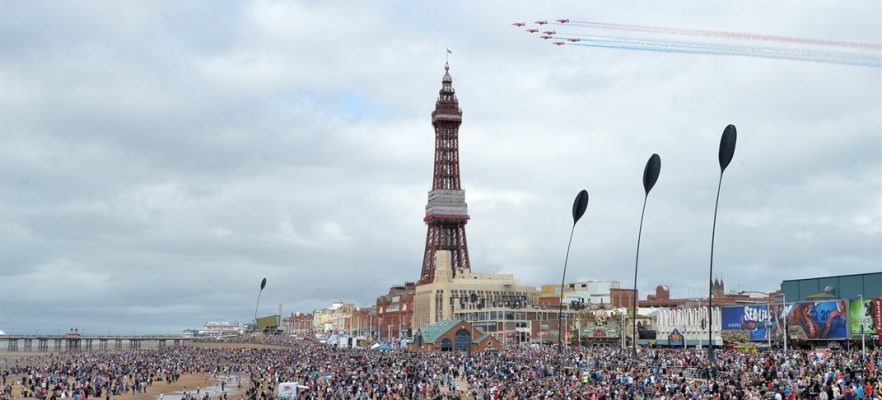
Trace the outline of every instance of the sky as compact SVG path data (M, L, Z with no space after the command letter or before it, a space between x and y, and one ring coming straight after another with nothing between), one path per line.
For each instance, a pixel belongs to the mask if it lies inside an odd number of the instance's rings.
M590 192L588 211L575 229L567 280L617 280L631 288L643 192L642 169L652 153L661 155L661 175L647 202L637 285L642 297L663 283L679 298L707 293L711 230L719 169L716 152L725 125L738 126L737 150L722 182L713 269L729 290L773 291L786 279L882 271L882 69L775 59L662 53L550 45L510 23L555 18L882 43L880 2L639 2L563 1L559 2L259 1L118 2L114 1L4 1L0 2L0 329L8 332L63 333L73 326L86 333L173 333L214 320L249 321L254 315L260 279L268 279L257 314L308 312L339 300L368 307L391 286L418 279L425 241L424 209L431 183L434 133L429 118L440 88L446 51L463 115L460 137L461 175L471 218L466 228L473 272L513 274L527 285L559 282L570 228L572 198L583 188Z

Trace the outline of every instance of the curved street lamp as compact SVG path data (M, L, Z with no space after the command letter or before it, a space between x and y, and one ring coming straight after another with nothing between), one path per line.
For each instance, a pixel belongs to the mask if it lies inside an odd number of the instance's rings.
M558 327L558 352L562 353L562 322L563 318L562 314L563 308L563 296L565 281L565 277L569 253L576 224L579 221L586 211L589 199L589 195L586 189L582 189L577 195L574 201L572 209L573 224L567 248L560 290Z
M259 304L261 294L265 287L268 280L264 277L261 282L260 287L259 295L258 296L254 314L255 324L255 330L257 327L257 312Z
M636 311L637 301L637 279L639 259L639 253L645 209L649 193L654 186L658 179L660 171L660 158L658 154L652 154L645 166L643 176L643 184L645 191L645 196L642 210L638 235L637 247L635 259L635 265L632 310L633 327L632 338L632 358L637 359L636 343L638 338Z
M709 290L708 313L708 360L713 362L715 358L714 351L712 315L713 305L713 256L715 235L715 231L720 192L723 173L732 160L735 150L737 133L735 126L730 124L725 128L721 138L719 149L719 163L721 171L720 174L716 199L713 224L710 256L709 273Z

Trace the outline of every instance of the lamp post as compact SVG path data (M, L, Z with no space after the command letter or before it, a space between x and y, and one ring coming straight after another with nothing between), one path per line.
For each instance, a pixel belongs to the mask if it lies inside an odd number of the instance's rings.
M767 309L766 322L766 333L768 340L768 351L772 351L771 344L771 310L770 305L767 301L766 305Z
M576 224L584 214L587 208L589 197L587 190L583 189L577 195L574 201L572 209L573 224L572 226L566 253L560 290L558 321L558 353L562 353L563 349L562 345L563 341L563 327L562 323L563 319L563 296L565 281L565 277L569 253Z
M684 325L684 328L682 336L683 338L683 343L684 353L687 349L687 339L686 335L687 331L687 325Z
M636 249L634 276L634 287L632 307L633 326L632 337L632 358L636 360L637 356L636 345L638 336L637 327L636 309L637 305L637 279L639 259L639 252L642 233L642 228L648 195L658 179L660 171L660 158L658 154L652 154L645 166L643 176L643 185L645 190L645 194L638 233L637 250Z
M261 295L266 285L267 281L268 280L264 277L261 282L260 287L259 293L256 304L254 316L255 324L255 331L257 328L257 312Z
M708 360L713 362L715 358L714 352L712 315L713 305L713 256L715 236L715 231L720 192L723 174L726 168L730 163L734 154L737 134L735 126L730 124L725 129L722 135L719 150L719 156L720 174L716 199L713 223L709 269L709 291L708 314Z
M786 318L786 293L782 291L782 316L784 332L783 331L784 341L784 352L786 356L788 349L788 324Z
M865 329L864 326L868 320L863 314L860 319L861 336L862 350L862 358L866 358L865 334L864 333ZM863 294L859 294L861 307L859 308L862 310L865 308Z

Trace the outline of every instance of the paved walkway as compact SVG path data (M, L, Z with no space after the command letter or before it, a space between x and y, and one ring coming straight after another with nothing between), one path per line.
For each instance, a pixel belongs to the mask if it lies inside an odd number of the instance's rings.
M460 368L460 374L458 378L454 379L456 386L456 392L460 393L463 398L467 398L467 394L469 389L469 385L465 377L465 373L464 368ZM447 385L441 387L441 394L451 393L451 387Z

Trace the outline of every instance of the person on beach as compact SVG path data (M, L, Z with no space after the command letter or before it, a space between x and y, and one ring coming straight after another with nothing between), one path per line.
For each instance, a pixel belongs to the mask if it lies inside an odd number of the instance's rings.
M702 351L691 349L641 349L637 359L631 358L630 349L604 348L587 349L571 348L559 354L556 348L507 347L498 352L476 353L417 353L400 350L385 352L362 349L341 349L300 341L296 345L259 349L245 349L178 347L124 352L67 354L37 359L31 365L10 368L0 372L18 383L23 397L48 397L56 385L61 398L68 393L76 400L127 393L127 388L138 387L132 393L147 391L145 383L154 379L172 384L185 376L201 374L206 377L227 374L236 377L238 395L247 400L275 399L275 390L279 382L295 382L303 386L294 399L421 399L442 400L489 399L494 400L659 398L679 400L704 398L729 399L822 399L824 391L828 399L848 397L874 399L882 397L881 355L873 353L862 359L860 352L839 350L824 355L799 350L752 353L734 350L719 351L716 364L711 365ZM212 397L198 383L195 395L184 388L184 400ZM227 397L225 379L221 378L218 398ZM0 400L11 400L11 396L0 393Z

